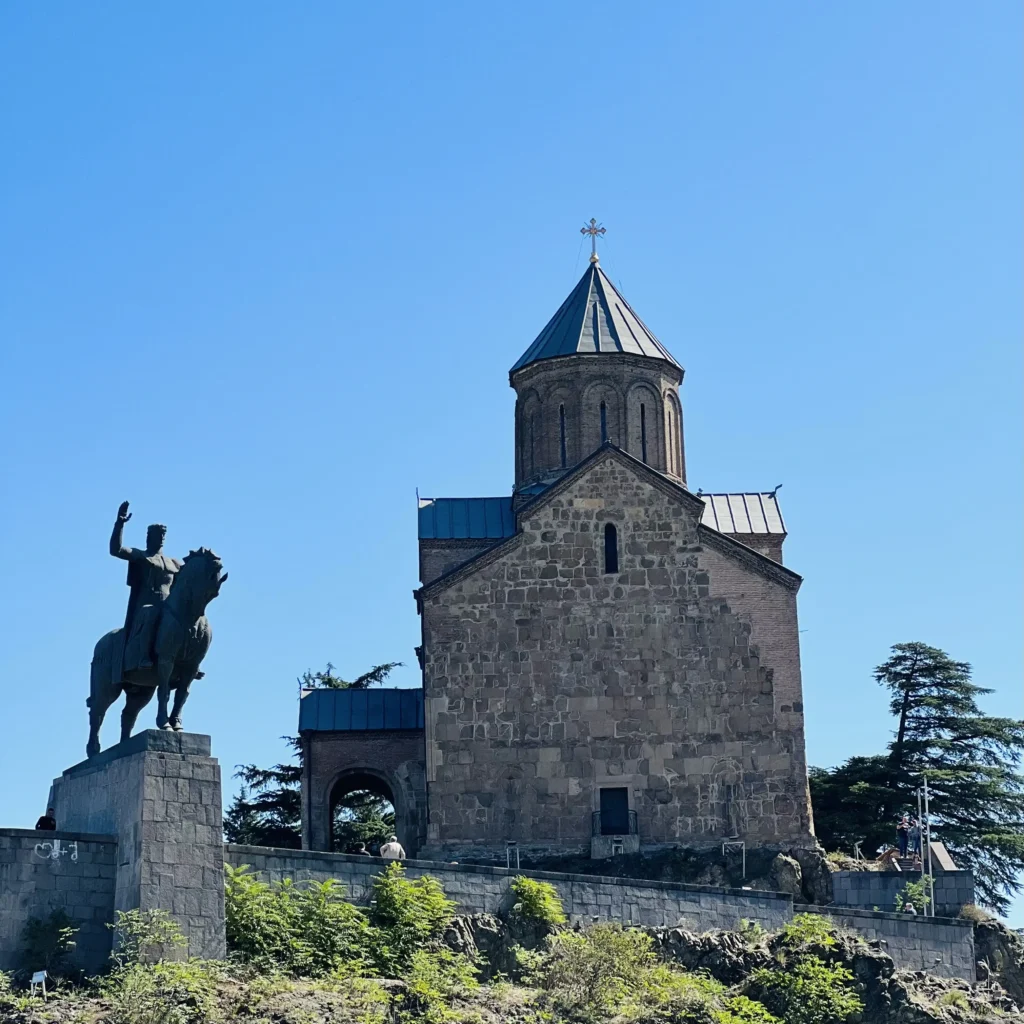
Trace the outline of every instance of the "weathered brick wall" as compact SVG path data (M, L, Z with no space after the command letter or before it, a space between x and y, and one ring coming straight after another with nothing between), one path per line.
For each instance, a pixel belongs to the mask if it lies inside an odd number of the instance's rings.
M643 451L640 407L643 403L648 465L685 482L681 413L677 394L682 372L665 361L623 354L603 353L599 355L584 354L533 363L516 372L512 382L517 392L516 417L516 486L555 479L568 468L574 467L602 445L600 406L604 402L607 440L642 460ZM561 458L561 408L565 409L566 457L564 467Z
M54 910L65 912L77 928L73 961L81 969L91 973L101 970L107 961L111 946L111 932L107 925L113 921L117 843L114 837L64 831L43 832L15 829L0 829L0 971L22 968L23 931L30 918L46 919Z
M897 896L910 881L919 881L920 875L897 872L855 871L841 871L832 873L834 901L838 905L870 909L877 907L883 911L894 910ZM955 917L965 904L973 904L975 899L973 874L969 871L959 870L937 873L934 878L935 913L941 916Z
M339 732L311 732L302 736L303 754L302 818L304 843L311 849L328 850L331 844L331 803L337 787L371 788L392 801L396 816L396 833L407 853L414 856L424 842L426 826L424 767L424 735L422 730L371 730Z
M816 913L830 917L836 924L851 929L866 939L878 941L900 969L926 972L940 976L961 978L973 982L976 976L976 966L973 927L971 922L954 918L928 917L843 908L797 905L794 911Z
M492 539L482 540L449 540L421 539L419 543L419 558L420 564L419 577L421 584L427 584L486 550L496 542Z
M793 588L753 568L719 546L711 546L711 534L704 531L705 543L698 562L708 573L711 596L723 598L734 612L751 623L750 642L756 646L761 662L770 678L774 704L774 718L778 736L789 754L794 778L802 781L802 793L794 809L799 814L807 813L806 830L811 831L809 794L807 790L804 730L804 714L796 594Z
M801 732L780 721L773 689L776 666L788 689L799 692L799 666L780 649L767 659L755 639L756 617L775 602L782 604L781 621L796 615L791 594L769 588L767 598L740 612L715 591L723 562L708 555L698 525L703 504L609 450L578 477L551 489L525 516L522 533L478 562L472 571L423 591L429 856L474 846L500 851L509 838L525 849L589 850L592 812L597 811L601 786L627 787L643 843L713 844L734 833L753 844L809 843L809 814ZM619 572L605 575L603 526L614 522L619 536ZM754 568L764 560L744 554L744 587L760 586ZM769 578L794 592L798 577L771 565Z
M789 895L658 882L641 882L621 878L532 871L517 872L499 868L411 860L402 863L411 878L428 874L438 879L449 897L457 902L459 914L496 913L508 909L511 902L509 883L517 873L548 881L557 889L570 920L588 923L596 920L638 925L680 926L695 930L734 929L742 919L757 921L767 928L778 928L792 918L792 899ZM344 883L353 902L367 902L373 879L387 864L380 859L305 851L271 850L266 848L227 845L224 859L234 867L247 865L267 881L323 881L332 877Z

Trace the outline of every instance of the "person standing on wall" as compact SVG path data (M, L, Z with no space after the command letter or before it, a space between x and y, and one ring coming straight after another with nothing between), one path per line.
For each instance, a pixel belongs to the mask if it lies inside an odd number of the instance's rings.
M907 854L910 828L910 823L908 815L905 812L900 819L897 826L897 838L900 858L905 858Z

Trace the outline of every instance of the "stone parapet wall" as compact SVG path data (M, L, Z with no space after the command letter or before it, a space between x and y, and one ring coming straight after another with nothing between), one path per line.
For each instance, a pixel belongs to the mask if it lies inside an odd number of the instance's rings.
M55 911L64 911L77 929L73 962L78 968L91 973L101 970L107 961L111 946L111 931L107 925L113 921L117 851L116 837L65 831L47 832L0 828L0 971L21 968L24 928L31 918L44 919Z
M821 914L830 917L836 924L854 931L869 941L878 941L900 969L926 972L944 977L961 978L973 982L976 977L976 969L973 924L967 920L868 911L834 906L824 907L797 904L795 911Z
M832 874L834 901L837 905L884 911L894 911L897 896L908 882L920 881L919 873L864 871L839 871ZM935 913L940 916L956 916L965 904L973 904L975 899L973 873L964 869L936 874L934 879Z
M780 927L792 918L792 897L783 894L599 876L516 870L483 866L413 860L402 862L410 878L430 874L441 883L449 897L456 901L460 913L496 913L509 908L511 879L519 874L550 882L558 891L569 919L583 923L614 921L624 925L677 926L698 931L736 928L742 919L756 921L768 929ZM379 859L327 853L229 845L225 847L225 861L235 867L245 864L267 881L322 881L333 877L346 885L354 902L368 901L373 877L384 869L387 862Z

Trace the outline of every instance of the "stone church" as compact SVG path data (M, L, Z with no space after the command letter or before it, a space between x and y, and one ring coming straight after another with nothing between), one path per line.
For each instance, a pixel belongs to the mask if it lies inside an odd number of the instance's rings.
M409 852L425 858L503 860L510 842L524 855L583 854L599 857L670 846L705 847L736 839L752 846L804 847L814 843L806 774L796 595L802 578L783 564L784 525L775 493L693 494L687 487L680 385L685 371L615 289L594 255L581 280L509 373L516 395L513 491L508 496L420 499L419 538L422 695L417 691L311 691L301 701L300 730L304 746L303 807L307 847L329 848L331 807L343 792L367 787L392 799L401 836Z

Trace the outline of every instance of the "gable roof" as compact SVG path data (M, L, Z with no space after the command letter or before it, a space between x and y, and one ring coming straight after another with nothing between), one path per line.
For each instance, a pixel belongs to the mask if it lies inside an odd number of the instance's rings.
M681 369L675 359L643 323L604 273L597 262L592 262L578 283L542 331L511 369L511 373L540 360L583 353L624 353L664 360Z
M424 597L443 590L495 560L514 547L522 535L518 528L519 522L541 504L561 493L601 459L613 457L625 463L653 486L681 502L702 518L708 508L703 500L610 442L603 445L558 480L516 511L516 532L414 591L418 601ZM768 557L701 521L699 528L702 540L709 541L713 547L740 560L753 571L795 590L803 580L801 576Z

